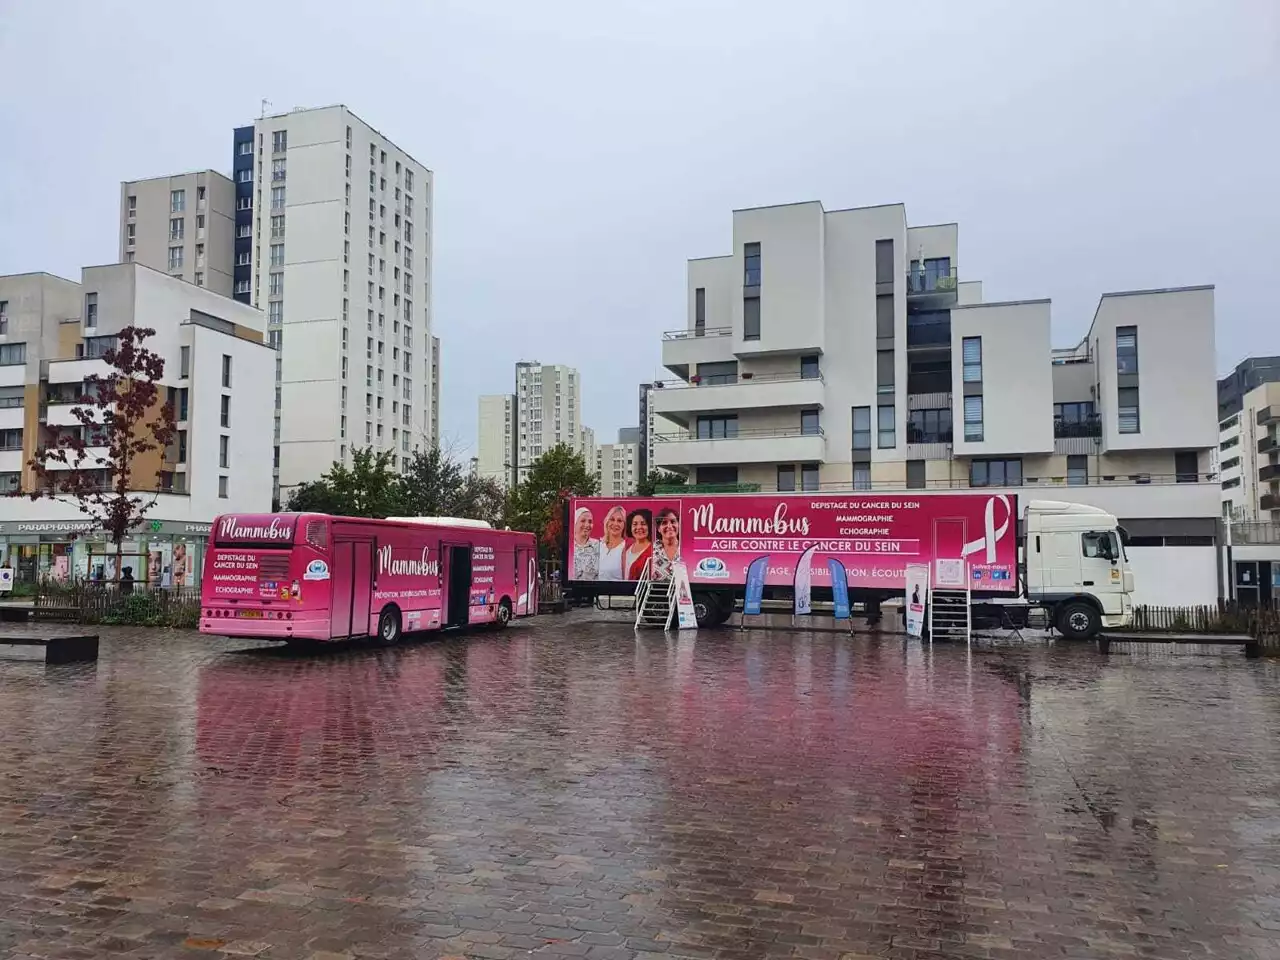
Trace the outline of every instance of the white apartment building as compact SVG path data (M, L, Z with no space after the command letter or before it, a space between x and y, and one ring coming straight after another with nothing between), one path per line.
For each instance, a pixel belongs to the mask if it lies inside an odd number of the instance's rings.
M640 444L627 436L626 431L622 430L616 443L602 444L595 449L594 466L599 482L599 495L613 497L631 496L635 494L639 477Z
M399 467L414 453L438 441L438 342L432 334L433 173L346 107L339 105L264 117L234 131L233 168L236 193L234 297L267 313L269 341L280 349L276 372L278 484L282 491L322 475L334 461L349 462L353 449L368 447L390 452Z
M1233 598L1248 604L1280 602L1280 382L1263 382L1242 395L1239 411L1221 421L1219 450L1223 517L1230 525L1230 593Z
M580 442L578 446L578 450L588 471L594 471L596 468L598 447L594 430L589 427L582 427L580 434Z
M167 557L170 569L181 565L184 584L197 583L203 544L215 515L225 512L267 512L271 506L271 419L273 351L264 344L263 315L257 310L134 262L84 268L79 283L45 274L0 277L0 482L6 492L31 491L37 480L28 465L38 447L55 443L58 435L84 429L71 412L85 392L85 377L110 373L103 356L123 328L136 325L157 331L144 345L164 358L163 399L174 406L178 432L168 451L141 456L132 467L139 491L155 497L155 506L125 551L135 558ZM86 575L93 556L102 557L105 541L74 504L54 499L0 498L0 558L16 566L20 577ZM147 580L139 564L135 577Z
M235 226L235 186L229 178L212 170L121 183L119 262L137 262L229 298L233 290L233 238Z
M1017 492L1023 499L1063 499L1094 504L1115 513L1129 531L1140 602L1182 604L1216 601L1222 584L1219 490L1209 462L1217 443L1213 289L1200 287L1104 294L1084 339L1068 350L1051 349L1049 300L990 302L979 282L960 279L957 224L909 226L903 204L830 211L813 202L734 211L731 254L688 261L687 321L663 337L663 363L677 378L650 392L649 407L678 433L655 429L653 466L680 471L696 484L737 484L759 490L913 490L982 488Z
M523 480L528 468L544 453L560 443L568 445L578 453L582 453L581 392L580 377L577 370L568 366L521 361L516 364L516 407L517 425L516 448L516 482Z
M515 458L515 395L484 395L479 398L479 425L476 464L476 474L481 477L496 480L505 488L510 487L513 481Z

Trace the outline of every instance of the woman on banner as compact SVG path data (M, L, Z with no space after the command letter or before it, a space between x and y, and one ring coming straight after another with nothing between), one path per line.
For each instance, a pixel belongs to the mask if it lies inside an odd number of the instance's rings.
M576 581L581 580L597 580L599 571L599 551L600 541L591 537L594 522L590 509L586 507L579 507L575 513L573 531L572 579Z
M624 534L625 526L625 511L621 505L615 505L608 510L604 519L604 534L599 546L599 565L598 578L603 581L620 581L626 579L624 572L624 557L626 546Z
M669 507L664 507L658 511L655 519L658 536L658 542L654 549L654 579L669 579L672 575L675 563L680 559L679 518L676 509Z
M649 510L641 508L633 511L626 517L626 528L633 541L624 553L624 567L626 571L626 578L630 580L639 580L643 575L646 567L653 554L653 544L651 538L652 515Z

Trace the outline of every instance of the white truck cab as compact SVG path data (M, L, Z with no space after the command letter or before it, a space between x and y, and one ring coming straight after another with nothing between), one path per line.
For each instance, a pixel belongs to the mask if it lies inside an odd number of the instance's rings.
M1027 600L1052 610L1054 626L1067 638L1090 639L1104 629L1118 629L1132 625L1134 580L1123 544L1123 532L1116 517L1095 506L1058 501L1029 501L1026 510L1026 535L1025 548Z

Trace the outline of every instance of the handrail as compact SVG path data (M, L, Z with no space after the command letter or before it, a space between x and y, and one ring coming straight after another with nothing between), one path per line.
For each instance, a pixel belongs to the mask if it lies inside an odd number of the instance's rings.
M786 373L764 374L739 372L735 375L714 374L701 377L695 373L688 380L678 379L655 381L654 387L660 389L706 388L720 386L735 386L745 384L761 383L813 381L825 384L825 379L821 374L806 376L799 373Z
M655 442L691 442L728 440L758 438L780 438L810 436L823 438L825 434L821 426L813 429L795 428L765 428L750 428L737 430L732 436L714 437L699 437L694 433L684 432L673 434L655 434Z
M756 484L759 493L779 493L850 492L858 493L897 492L908 493L931 490L978 491L1022 490L1032 493L1036 488L1077 487L1121 487L1147 485L1181 485L1190 486L1219 483L1218 473L1197 473L1160 475L1150 474L1137 474L1076 477L1059 476L1037 477L1024 477L1020 484L993 484L985 486L971 486L966 477L949 480L929 480L921 487L908 487L902 481L868 481L855 485L849 481L826 481L806 490L778 491L776 485ZM694 488L672 489L672 493L700 494Z
M704 328L700 331L696 328L690 328L663 332L662 337L664 341L673 340L695 339L705 337L719 337L732 335L733 327L716 327Z

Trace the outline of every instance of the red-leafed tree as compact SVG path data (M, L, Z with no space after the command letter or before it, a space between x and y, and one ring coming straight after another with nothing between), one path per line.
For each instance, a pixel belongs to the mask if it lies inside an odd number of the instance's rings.
M71 412L81 426L70 431L51 428L29 463L36 483L27 494L32 500L48 498L71 503L108 536L116 552L115 576L120 577L123 542L156 505L166 449L175 436L176 424L173 406L162 402L159 382L164 372L164 359L144 345L156 333L152 329L130 326L119 331L115 344L101 356L110 372L104 376L86 375L83 390ZM155 470L149 470L139 461L157 452Z
M532 464L523 480L510 492L507 507L507 522L514 529L528 531L538 536L543 559L556 560L562 556L566 546L563 516L569 497L594 495L598 489L598 480L581 455L565 444L560 444L547 451Z

